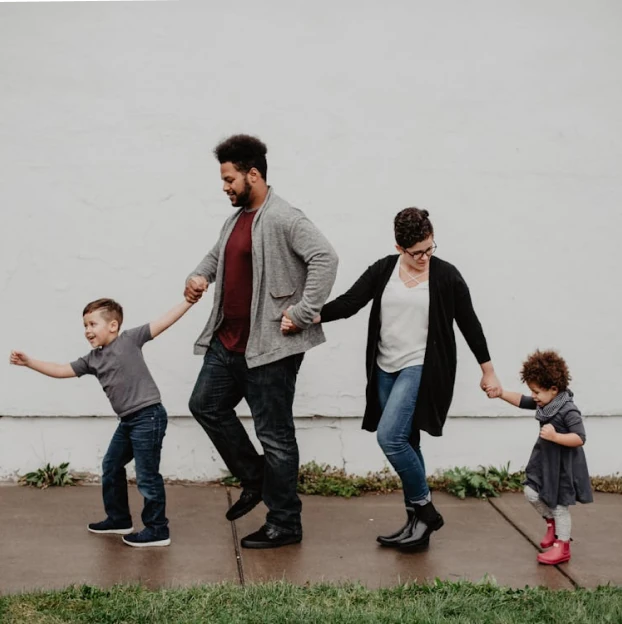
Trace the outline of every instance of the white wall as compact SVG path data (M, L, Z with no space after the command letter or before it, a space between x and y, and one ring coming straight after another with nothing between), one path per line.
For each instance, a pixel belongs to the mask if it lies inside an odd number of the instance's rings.
M71 471L101 474L101 464L116 423L113 417L85 418L42 418L4 417L0 421L0 480L12 480L49 462L54 466L69 460ZM532 418L493 417L489 418L453 417L442 437L421 436L427 475L454 466L502 466L509 462L511 470L516 471L525 467L538 434L537 424ZM359 420L352 418L298 418L296 422L301 464L313 461L339 467L355 475L383 469L388 463L377 445L375 435L361 430ZM228 473L219 456L192 417L175 417L170 419L163 447L161 471L165 478L203 481L219 479ZM622 418L586 417L588 440L585 448L591 475L609 475L622 472L622 459L619 452L619 441L622 435ZM254 442L258 444L249 418L243 418Z
M429 208L436 228L440 256L458 265L469 283L499 374L507 385L515 387L522 358L535 347L557 347L570 363L578 405L589 415L622 415L622 400L616 390L622 371L619 323L622 208L622 62L622 11L616 1L578 2L410 1L342 3L240 0L230 4L180 2L0 4L0 319L0 354L17 347L41 358L68 361L87 351L79 316L86 301L109 295L124 303L128 327L145 322L179 301L184 278L213 243L230 206L221 191L212 146L228 134L241 131L259 134L269 145L269 179L278 193L306 211L328 236L342 257L334 294L342 292L373 260L392 251L392 216L408 204ZM328 343L309 354L302 369L296 403L297 415L359 416L363 408L365 314L327 327ZM0 415L110 415L110 407L95 380L56 381L8 366L0 374ZM187 401L201 362L190 349L208 314L210 302L205 300L175 327L144 350L170 414L188 415ZM478 389L479 369L460 338L460 365L452 414L492 416L517 413L500 402L489 402Z

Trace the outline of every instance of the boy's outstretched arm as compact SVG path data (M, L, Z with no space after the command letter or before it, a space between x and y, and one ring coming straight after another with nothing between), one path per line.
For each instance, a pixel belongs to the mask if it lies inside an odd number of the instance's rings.
M10 357L10 364L27 367L45 375L55 378L66 378L77 377L70 364L61 364L42 361L31 358L21 351L12 351Z
M156 337L176 322L192 307L193 303L190 303L185 300L174 307L158 319L150 323L150 331L153 339Z

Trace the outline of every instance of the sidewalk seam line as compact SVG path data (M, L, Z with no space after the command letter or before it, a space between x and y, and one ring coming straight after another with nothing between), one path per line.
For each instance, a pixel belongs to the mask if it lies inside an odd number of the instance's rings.
M487 498L488 503L520 534L539 552L541 552L537 544L514 522L510 518L510 517L495 505L493 504L491 499ZM564 570L558 565L553 566L572 583L575 589L581 589L581 586Z
M230 521L231 527L237 566L240 584L243 588L245 585L245 581L243 567L241 549L240 551L238 540L237 529L234 521ZM228 507L231 508L232 504L230 489L227 486L226 491L227 493Z

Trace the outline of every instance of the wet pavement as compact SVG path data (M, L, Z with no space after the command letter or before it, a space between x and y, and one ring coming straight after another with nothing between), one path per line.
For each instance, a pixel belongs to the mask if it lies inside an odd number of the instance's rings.
M622 497L618 494L594 493L594 504L583 505L579 504L570 507L572 522L571 560L558 568L577 586L592 588L607 584L622 586L622 535L620 528L622 513ZM491 504L513 523L516 527L534 546L538 545L544 534L545 528L541 519L524 500L523 495L505 495L500 498L491 500Z
M100 487L94 486L41 490L12 486L0 486L0 523L4 533L0 546L0 593L59 588L81 583L105 587L120 583L140 583L150 588L186 586L226 581L244 584L283 579L298 584L325 582L359 582L371 588L392 586L402 582L465 579L476 582L486 578L510 587L545 586L552 588L594 587L605 584L622 585L622 535L616 530L622 510L622 495L597 494L595 504L572 508L573 526L572 560L556 568L536 563L537 547L545 526L521 494L508 494L489 502L471 499L462 501L444 493L435 493L435 503L445 518L445 526L433 535L428 552L408 554L378 546L374 540L379 533L392 532L404 522L402 494L370 496L350 499L303 496L303 543L272 550L248 550L239 548L239 539L262 526L265 512L263 504L233 524L223 517L231 499L236 500L240 491L215 485L199 486L168 485L167 490L172 543L170 547L139 549L127 547L118 536L93 535L86 530L87 523L103 519ZM135 527L140 528L141 496L131 487L130 498Z

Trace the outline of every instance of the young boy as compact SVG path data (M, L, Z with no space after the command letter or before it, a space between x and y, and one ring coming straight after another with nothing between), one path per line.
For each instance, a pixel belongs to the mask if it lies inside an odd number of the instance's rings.
M165 515L165 493L163 480L159 470L162 443L167 427L167 414L161 403L159 391L147 367L142 352L142 346L163 332L183 316L193 304L183 301L159 319L148 324L119 333L123 320L123 308L113 299L99 299L88 304L83 311L85 335L93 350L87 355L69 364L61 364L36 360L19 351L11 351L10 364L27 367L53 378L69 378L92 373L99 380L120 422L113 436L103 462L102 489L106 520L87 525L90 532L124 535L123 542L133 547L166 546L170 544L168 521ZM138 489L145 499L142 515L144 529L134 533L129 507L125 466L134 458Z
M528 356L523 364L521 372L521 381L525 382L531 391L531 397L504 390L486 389L489 398L500 398L513 405L526 409L536 410L536 418L540 427L539 435L526 468L526 478L524 492L527 499L547 522L547 532L539 545L544 549L551 549L537 555L537 561L543 564L555 565L570 560L570 548L571 522L569 507L577 502L591 503L593 499L590 479L583 447L586 437L580 411L573 401L573 393L568 387L570 376L566 362L555 351L538 351Z

